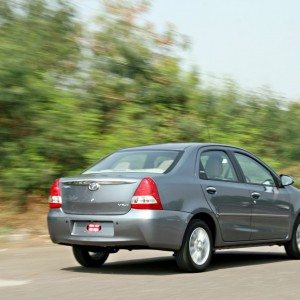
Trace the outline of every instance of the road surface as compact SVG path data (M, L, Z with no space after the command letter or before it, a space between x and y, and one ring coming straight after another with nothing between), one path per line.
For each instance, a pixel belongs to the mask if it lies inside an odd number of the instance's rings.
M0 247L0 299L40 300L51 299L87 299L91 300L102 299L139 299L143 300L150 299L240 299L300 299L300 262L287 259L283 249L279 247L267 247L220 251L216 253L210 269L204 273L192 274L179 273L171 252L140 250L130 252L124 250L110 256L106 264L101 269L87 269L79 266L73 258L69 247L48 244L40 247L6 248Z

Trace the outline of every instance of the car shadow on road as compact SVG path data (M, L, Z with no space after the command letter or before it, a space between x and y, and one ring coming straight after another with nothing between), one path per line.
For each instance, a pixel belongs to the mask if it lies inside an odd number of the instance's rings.
M137 259L115 262L108 262L99 268L87 268L79 266L73 267L65 268L61 269L65 271L70 271L84 273L94 273L111 274L115 274L134 275L132 274L141 275L170 275L178 273L178 271L174 257L170 256L162 256L164 257L147 258L141 259Z
M79 266L65 268L61 269L64 271L84 273L89 273L133 275L174 275L180 273L176 265L174 257L170 256L164 256L162 257L129 260L116 262L109 262L105 264L100 268L87 268ZM215 254L212 260L211 265L207 271L215 271L221 269L226 269L247 266L262 265L266 264L283 262L287 260L287 256L283 253L273 252L275 253L265 252L267 253L261 252L229 251L220 251Z
M208 271L213 271L219 269L223 269L239 267L257 265L262 265L266 264L283 262L289 259L288 258L285 253L273 252L268 252L234 251L221 251L216 253L213 257L211 265Z

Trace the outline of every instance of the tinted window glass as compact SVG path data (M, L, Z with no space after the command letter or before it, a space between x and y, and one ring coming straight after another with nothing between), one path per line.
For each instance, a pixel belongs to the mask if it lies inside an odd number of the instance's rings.
M177 151L151 151L138 150L134 151L123 151L117 152L107 157L96 164L89 169L84 172L84 174L91 173L116 172L142 172L159 173L163 173L169 169L178 159L181 152Z
M221 151L208 151L201 154L200 158L201 164L200 173L200 177L206 179L224 180L229 181L237 181L237 177L233 167L229 158L225 152Z
M258 184L271 185L275 185L274 180L270 172L264 167L255 160L251 158L250 157L239 153L235 153L235 156L244 174L246 181L246 182L251 183Z

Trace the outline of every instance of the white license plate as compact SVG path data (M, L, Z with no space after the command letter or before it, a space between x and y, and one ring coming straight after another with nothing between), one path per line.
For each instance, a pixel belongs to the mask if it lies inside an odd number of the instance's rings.
M105 222L89 221L75 221L73 222L72 231L71 235L84 236L98 236L109 237L114 236L114 229L113 222L109 222L103 221Z

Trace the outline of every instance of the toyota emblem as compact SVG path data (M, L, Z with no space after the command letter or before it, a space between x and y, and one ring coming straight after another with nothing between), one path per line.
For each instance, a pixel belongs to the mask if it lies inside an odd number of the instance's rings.
M100 185L96 182L93 182L89 184L88 189L91 191L95 191L99 189Z

